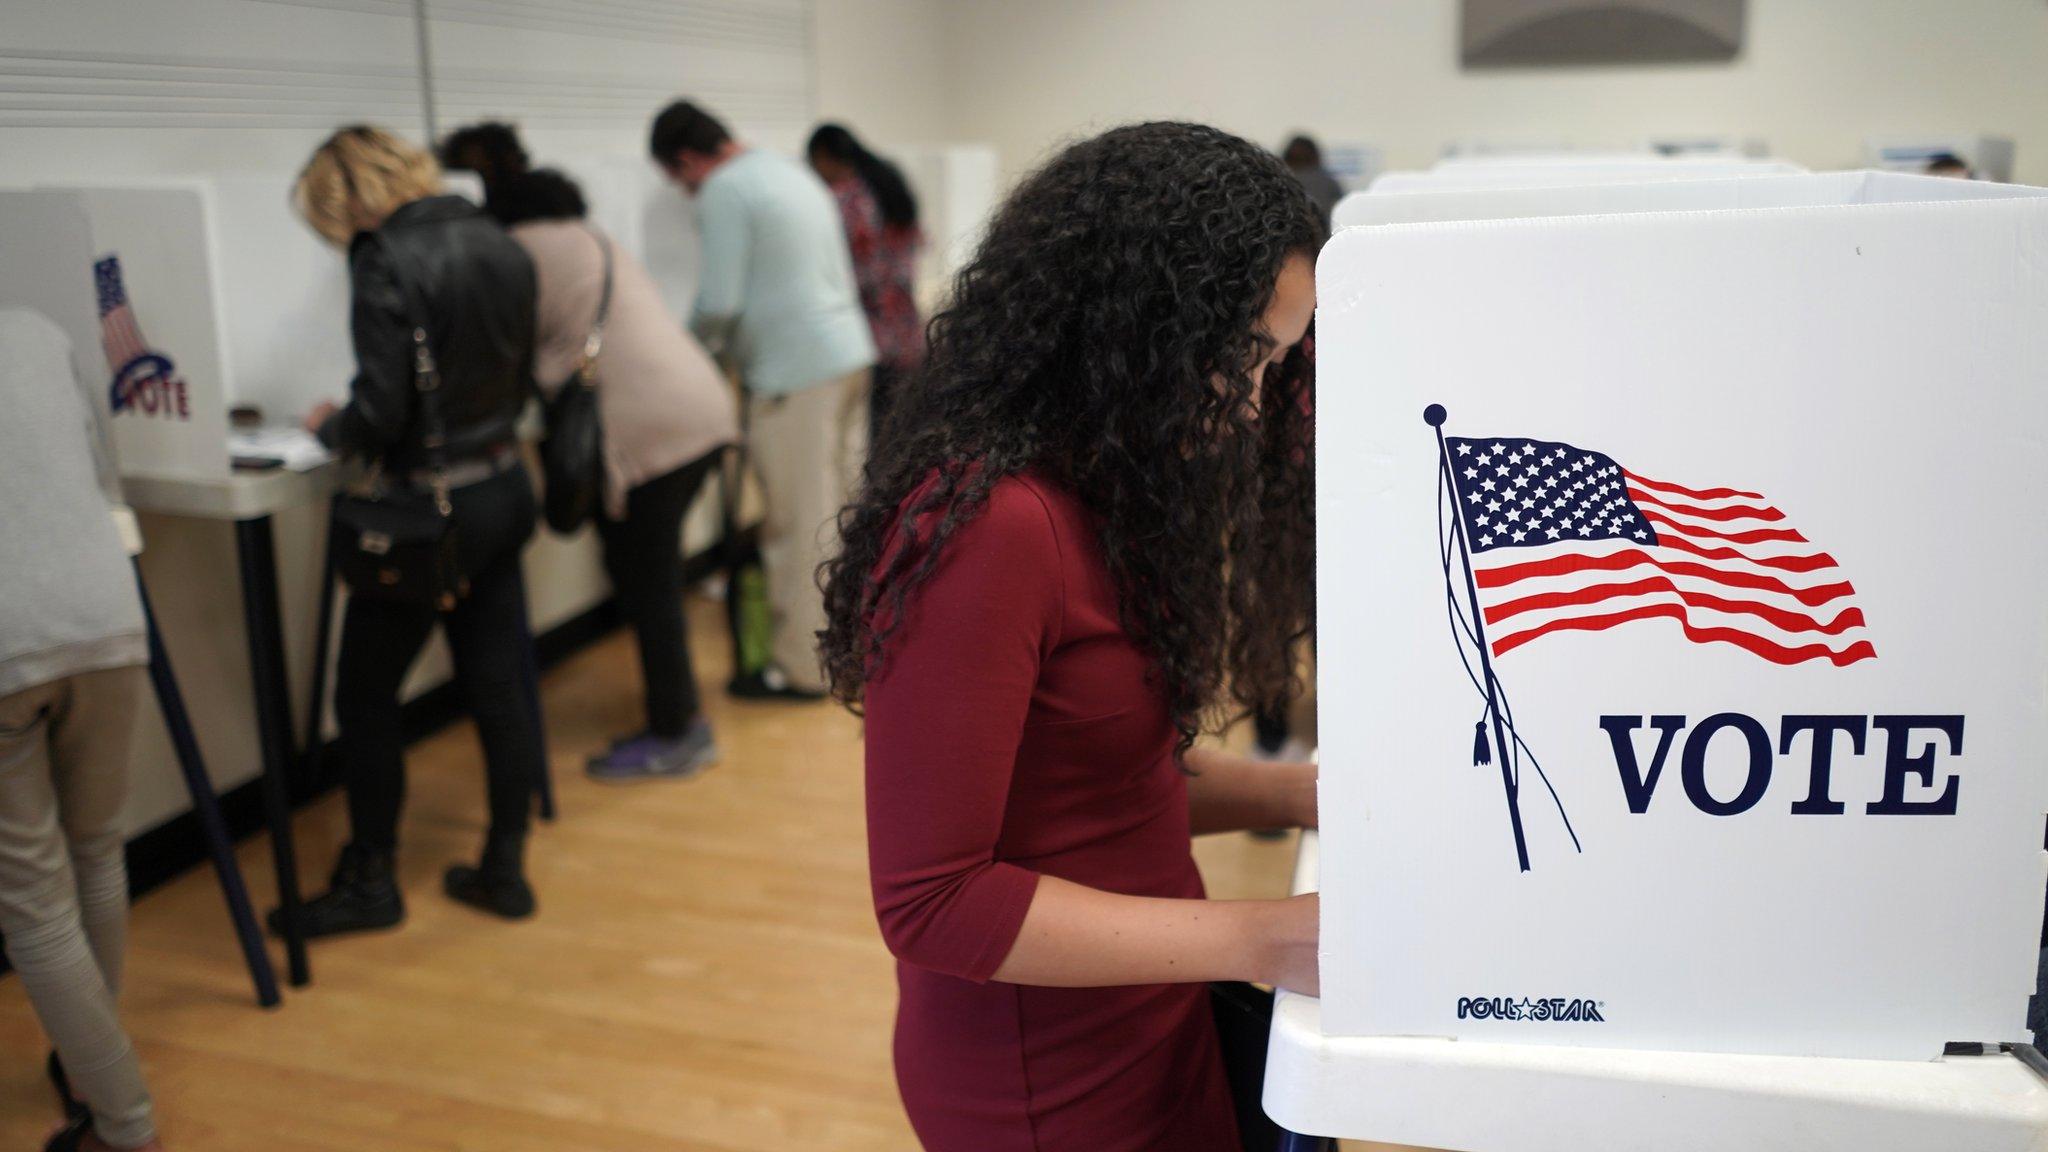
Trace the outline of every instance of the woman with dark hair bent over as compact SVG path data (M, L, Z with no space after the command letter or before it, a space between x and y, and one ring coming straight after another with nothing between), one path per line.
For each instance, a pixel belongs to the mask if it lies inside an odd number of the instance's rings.
M1121 128L1067 149L1013 192L934 324L926 369L913 388L919 419L902 422L868 467L862 496L840 516L844 550L828 565L824 657L836 696L865 713L871 875L879 921L899 964L896 1076L914 1127L930 1152L1236 1152L1240 1144L1205 981L1251 980L1316 991L1316 899L1208 902L1190 851L1190 834L1314 823L1314 768L1264 765L1192 745L1230 713L1285 702L1297 689L1294 655L1307 623L1313 498L1300 393L1310 385L1300 343L1312 319L1316 211L1285 167L1256 146L1208 127L1166 123Z

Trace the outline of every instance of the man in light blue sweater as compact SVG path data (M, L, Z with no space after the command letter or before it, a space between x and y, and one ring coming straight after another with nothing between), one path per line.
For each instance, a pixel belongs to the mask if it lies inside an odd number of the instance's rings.
M866 444L866 397L875 351L859 298L838 208L828 188L802 163L743 145L714 118L687 102L676 102L656 117L649 145L656 162L696 200L702 257L692 328L721 361L736 367L748 392L749 442L768 505L762 548L774 618L771 665L761 669L741 669L732 686L736 696L814 699L824 691L814 637L826 622L814 574L828 550L835 515L847 501L859 473Z

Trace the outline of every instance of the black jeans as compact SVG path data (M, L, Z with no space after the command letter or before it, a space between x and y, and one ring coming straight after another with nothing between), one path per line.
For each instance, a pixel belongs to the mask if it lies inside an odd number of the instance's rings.
M468 595L451 610L351 597L343 626L335 693L353 837L357 843L377 851L394 851L405 783L399 695L402 682L437 622L445 627L456 679L483 744L492 834L522 834L527 829L531 792L544 766L543 736L527 677L532 655L520 555L537 522L535 500L525 467L516 466L502 474L453 490L450 501L461 563L469 581Z
M877 453L878 446L884 442L887 423L895 409L911 370L878 362L871 370L869 400L869 455L872 459Z
M1278 752L1285 744L1289 736L1288 718L1284 710L1270 712L1262 711L1254 713L1253 718L1256 747L1261 751L1269 754Z
M647 729L660 737L680 737L700 714L700 701L689 651L683 605L684 579L681 537L682 520L724 449L718 449L677 469L640 484L628 492L625 519L616 521L600 516L598 522L605 564L625 617L635 631L644 680Z

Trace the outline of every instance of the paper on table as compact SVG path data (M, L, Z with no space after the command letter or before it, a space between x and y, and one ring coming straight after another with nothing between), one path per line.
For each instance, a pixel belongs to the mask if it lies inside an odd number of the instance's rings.
M268 456L282 460L286 468L293 471L309 471L331 461L332 456L311 433L297 427L274 427L251 430L232 430L228 436L229 450L233 456Z

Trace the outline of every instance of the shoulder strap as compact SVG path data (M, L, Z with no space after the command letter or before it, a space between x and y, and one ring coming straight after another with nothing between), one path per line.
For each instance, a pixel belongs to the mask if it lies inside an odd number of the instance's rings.
M590 333L586 340L580 371L586 384L594 383L596 361L602 347L604 331L607 322L613 289L614 274L612 246L609 240L586 225L585 229L599 247L603 262L603 278L599 303Z
M414 387L419 396L423 430L421 443L426 452L428 466L434 474L434 490L438 510L445 516L453 511L449 496L446 425L440 386L441 380L427 330L428 314L415 283L402 272L396 250L379 230L373 234L390 267L392 278L399 291L412 333L414 356Z

